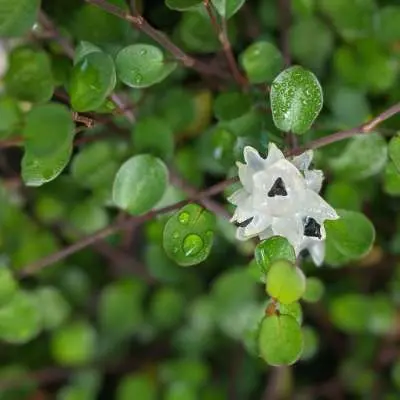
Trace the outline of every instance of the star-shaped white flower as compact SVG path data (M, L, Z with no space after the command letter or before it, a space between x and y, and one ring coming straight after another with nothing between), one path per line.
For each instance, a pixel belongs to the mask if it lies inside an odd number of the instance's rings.
M232 221L238 223L237 236L238 240L246 240L252 237L259 236L261 240L277 235L286 237L293 246L297 255L306 248L310 253L314 261L318 266L322 263L325 251L324 243L326 235L324 227L324 221L338 218L336 211L317 194L322 188L323 175L322 171L309 169L313 156L313 151L308 151L290 160L286 159L283 154L272 142L269 146L268 157L264 160L253 147L246 146L244 152L245 164L237 163L240 180L243 186L229 197L228 201L237 206Z

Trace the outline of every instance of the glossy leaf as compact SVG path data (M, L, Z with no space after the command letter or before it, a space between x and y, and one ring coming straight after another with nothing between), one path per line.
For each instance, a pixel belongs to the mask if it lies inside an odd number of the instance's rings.
M0 263L0 307L6 304L10 301L17 291L18 287L18 282L14 277L10 269L4 265Z
M173 10L181 11L185 11L190 9L202 3L202 0L166 0L165 2L167 7Z
M41 322L40 313L35 301L35 298L28 292L20 290L15 293L8 302L0 307L0 338L8 343L21 344L28 342L38 335L41 329Z
M197 264L205 260L210 253L213 241L215 224L215 218L213 214L196 204L190 204L182 208L171 217L165 225L163 237L163 243L164 249L167 255L178 264L182 266L189 266Z
M161 199L167 187L168 175L168 171L164 163L159 159L153 156L146 154L142 154L130 158L121 166L116 175L113 186L113 200L116 205L134 215L142 214L154 207Z
M217 11L223 18L228 19L232 17L243 5L245 1L246 0L211 0L214 6Z
M293 247L286 238L279 236L275 236L263 241L258 244L255 250L255 258L259 267L265 275L268 272L271 266L275 261L282 260L286 260L293 263L296 261L296 255Z
M240 117L247 113L250 110L251 104L250 98L246 95L242 93L238 92L229 92L225 93L221 93L215 100L214 105L214 113L217 119L227 121L229 121Z
M272 297L277 299L281 304L288 304L293 302L299 300L305 291L306 285L306 279L302 271L292 263L282 260L278 260L271 265L266 278L266 292Z
M4 0L0 0L0 37L11 37L22 36L28 32L34 25L40 5L40 0L18 0L12 1Z
M396 166L393 162L390 162L385 166L383 187L385 192L386 193L392 196L398 196L400 193L400 175L399 171Z
M4 79L6 90L9 95L14 96L20 100L31 102L43 102L47 101L52 97L54 88L51 66L49 58L45 52L25 47L15 48L10 54L9 59L9 67L6 75Z
M326 201L333 207L336 209L344 209L354 211L361 211L362 201L361 193L356 189L352 183L341 181L335 181L328 185L326 190L325 197Z
M388 153L390 158L399 172L400 174L400 136L395 136L390 140L388 148Z
M242 66L245 71L250 82L255 84L259 83L270 82L276 77L282 68L283 64L283 59L279 50L271 43L267 41L259 41L252 44L241 54L240 61Z
M94 110L102 105L113 90L116 84L116 75L114 63L110 56L102 52L94 51L83 57L73 68L69 87L69 91L71 98L71 104L74 110L81 112L90 111Z
M292 317L296 320L300 326L303 320L303 314L301 306L299 302L293 302L288 304L283 304L279 303L279 313L282 315L288 315Z
M275 366L290 365L297 361L301 354L303 346L303 339L300 325L296 321L294 318L288 315L282 315L280 316L268 316L263 319L260 326L258 342L261 357L270 365Z
M120 80L127 85L134 88L143 88L151 86L164 80L177 66L176 62L166 62L162 51L157 47L145 44L135 44L124 48L117 54L116 63L117 73Z
M88 55L95 52L102 52L101 48L89 42L85 41L81 41L76 48L74 58L74 65L78 64L80 62Z
M296 134L302 134L308 131L322 109L323 99L322 89L317 79L313 73L299 66L295 66L287 69L277 76L271 87L270 97L272 114L274 122L277 128L286 132L292 132Z
M3 97L0 100L0 138L6 138L10 136L15 133L17 129L21 122L21 112L18 105L17 101L11 98Z

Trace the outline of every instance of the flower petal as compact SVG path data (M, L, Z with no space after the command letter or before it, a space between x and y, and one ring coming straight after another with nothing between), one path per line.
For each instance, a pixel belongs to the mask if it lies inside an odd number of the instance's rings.
M260 240L264 240L269 238L273 236L274 236L274 231L273 233L272 227L269 227L266 229L258 235L260 239Z
M301 171L306 171L309 167L313 158L313 150L309 150L299 155L294 157L291 161L293 165Z
M277 146L273 143L269 143L268 151L268 155L265 161L264 162L265 168L269 168L270 167L275 163L280 160L285 159L285 158L281 150L279 150Z
M258 235L271 225L272 219L270 216L258 214L254 216L251 222L245 228L245 235L250 236Z
M308 248L308 250L312 258L314 263L318 266L322 265L325 255L325 241L314 241Z
M259 154L256 149L250 146L246 146L244 149L244 158L247 164L254 172L259 171L264 169L265 161Z
M253 176L252 172L247 165L240 162L236 162L236 164L238 168L238 174L240 181L245 189L249 194L252 190L253 185L252 182L252 176Z
M227 201L235 205L242 205L248 199L249 195L243 188L241 188L237 190L227 198Z
M274 218L272 224L272 229L275 235L285 236L295 249L300 247L303 239L303 224L301 219L297 216L293 216L287 217Z
M305 170L304 173L306 184L308 189L310 189L317 193L319 193L322 187L322 185L324 177L323 171L319 170Z
M339 217L334 208L329 205L323 198L313 191L307 188L303 204L303 208L304 216L313 217L321 226L325 219L334 220L339 218Z

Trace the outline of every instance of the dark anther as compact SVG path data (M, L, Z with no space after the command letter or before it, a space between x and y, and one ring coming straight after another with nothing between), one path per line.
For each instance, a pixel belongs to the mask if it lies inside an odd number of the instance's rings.
M316 220L310 217L305 218L304 231L304 235L310 237L316 237L320 239L321 239L321 227L316 221Z
M243 228L249 225L253 219L253 217L249 218L246 220L240 223L236 223L236 226L239 227L243 227Z
M282 178L278 178L273 185L268 193L268 197L281 196L287 196L287 193L284 182L283 182Z

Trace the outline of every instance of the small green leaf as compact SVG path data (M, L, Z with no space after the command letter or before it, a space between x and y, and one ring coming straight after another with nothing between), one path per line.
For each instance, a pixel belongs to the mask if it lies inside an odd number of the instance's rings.
M283 59L280 52L272 43L265 41L259 41L252 44L241 54L240 61L242 66L245 71L250 82L255 84L260 83L269 82L273 80L283 67Z
M173 10L182 11L188 10L202 3L202 0L166 0L165 2L167 7Z
M386 193L392 196L398 196L400 193L400 175L399 171L393 162L389 162L386 166L384 173L384 180L383 185L385 193Z
M51 287L47 287L43 286L38 289L35 294L37 299L38 309L40 310L43 328L48 330L52 330L58 327L67 319L69 315L71 310L69 304L58 289Z
M302 134L309 130L314 121L317 117L321 110L323 102L323 96L322 89L318 80L313 73L299 66L293 66L280 73L276 79L272 83L270 94L271 107L274 123L278 129L287 132L292 132L296 134Z
M116 60L117 73L120 80L127 85L134 88L143 88L151 86L162 81L176 68L177 64L176 62L167 62L164 58L163 52L157 47L145 44L136 44L123 48L118 54Z
M75 126L72 117L71 113L66 106L55 103L47 103L49 104L39 105L33 108L27 115L25 125L22 133L25 140L25 149L33 156L40 158L50 157L60 149L64 148L71 145L73 139Z
M273 366L290 365L296 362L299 358L301 354L303 346L303 340L301 328L294 318L288 315L282 315L280 316L268 316L263 319L261 323L258 340L259 344L259 350L262 357L268 364Z
M4 80L7 93L23 101L34 102L44 102L49 100L53 94L54 87L51 64L47 54L44 51L36 50L26 47L20 47L13 50L9 56L9 67Z
M217 11L224 19L228 19L232 17L243 5L245 1L246 0L211 0L214 6Z
M393 44L400 39L400 6L392 4L384 7L379 10L378 15L378 23L377 36L382 43L389 44Z
M174 142L173 133L166 122L163 119L155 117L146 117L139 120L134 126L132 132L132 141L134 146L134 150L139 153L149 153L162 159L167 160L172 158L174 147Z
M87 321L75 321L63 326L62 326L53 332L51 340L51 349L53 357L60 365L71 366L81 366L89 363L94 357L96 350L96 333L92 326Z
M322 298L325 289L323 284L321 280L317 278L313 277L310 277L306 279L306 289L302 297L302 299L306 301L306 302L313 303L317 302Z
M388 147L388 153L390 158L399 172L400 174L400 136L394 136L390 141Z
M109 55L102 52L94 51L83 57L73 68L69 87L69 91L71 98L71 105L77 111L82 112L94 110L102 106L106 99L112 92L116 84L116 73L113 60Z
M221 120L228 121L241 117L249 111L251 107L251 102L249 97L245 94L238 92L229 92L227 93L221 93L216 99L214 103L214 113L217 119Z
M308 360L313 358L316 354L318 350L319 346L319 338L315 330L308 326L302 327L304 345L303 347L303 351L301 356L301 360Z
M342 210L337 210L340 218L333 221L325 221L327 239L326 244L327 251L326 258L326 262L335 264L334 259L335 254L342 255L345 259L352 260L358 259L364 256L371 250L375 237L375 230L373 225L366 216L358 212Z
M18 282L17 282L9 268L4 265L0 263L0 307L4 305L11 300L11 299L17 291L18 287Z
M333 208L338 209L338 208L345 209L352 211L360 211L362 204L362 200L360 192L355 188L353 184L347 182L339 181L334 181L328 185L326 191L325 196L326 200Z
M21 344L28 342L39 334L41 327L41 320L39 310L36 304L34 297L29 293L21 290L15 293L7 303L0 307L0 339L10 343Z
M12 1L6 0L0 0L0 37L4 38L7 37L15 37L22 36L28 32L34 25L40 5L40 0L16 0Z
M182 266L189 266L197 264L205 260L210 252L212 246L214 234L213 230L215 226L215 217L213 214L196 204L188 204L170 217L164 228L163 241L164 250L168 256L178 264Z
M152 381L148 375L142 374L134 374L136 375L127 376L122 379L119 383L116 394L116 400L130 400L134 399L147 400L157 400L157 392L155 382Z
M85 41L81 41L76 48L74 58L74 65L78 64L81 61L88 55L95 52L102 52L102 50L97 46L89 42Z
M288 304L299 300L305 291L306 285L306 279L302 271L292 263L284 260L278 260L271 265L266 278L266 292L272 297L277 299L281 304Z
M389 334L396 328L397 312L397 308L391 298L385 294L376 294L372 296L370 302L370 306L368 326L368 330L374 334L381 335L385 335Z
M271 266L275 261L282 260L286 260L293 263L296 261L296 255L293 247L285 237L279 236L274 236L270 238L261 242L256 246L255 253L255 258L259 267L265 275L268 272Z
M134 215L142 214L148 211L156 205L161 199L166 189L168 180L168 170L164 163L159 159L153 156L147 154L143 154L132 157L121 166L116 175L113 186L113 200L116 205Z
M18 105L18 102L14 99L6 97L2 97L0 100L0 139L6 138L12 135L16 130L20 124L21 120L21 112Z
M288 304L283 304L279 303L279 313L282 315L287 315L292 316L300 326L303 320L303 314L301 306L299 302L293 302Z
M379 134L374 133L366 135L361 135L351 138L345 148L338 157L337 157L329 161L331 166L336 175L346 180L356 180L368 178L379 173L384 167L387 161L387 143Z

